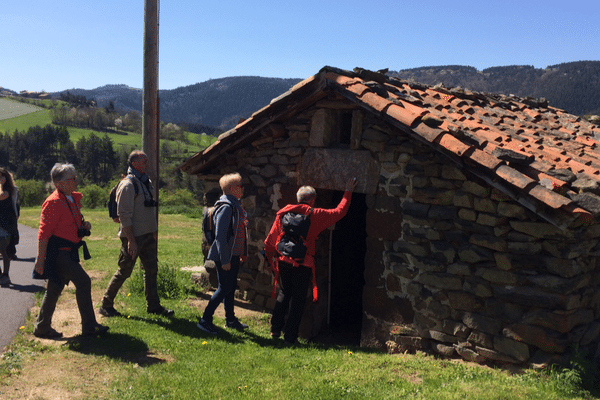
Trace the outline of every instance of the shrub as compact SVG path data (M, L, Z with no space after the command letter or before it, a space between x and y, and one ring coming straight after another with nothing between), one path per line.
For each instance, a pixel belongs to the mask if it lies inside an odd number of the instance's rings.
M177 206L198 207L200 205L194 194L187 189L183 188L182 189L178 189L172 192L164 190L160 190L159 198L161 206L169 207L170 206Z
M174 267L167 265L163 265L159 264L157 282L159 298L175 299L182 298L186 292L185 285L183 278L179 276L178 270ZM144 273L142 268L137 268L134 272L129 280L129 291L133 294L140 295L144 295Z
M18 186L20 203L21 203L21 206L26 207L38 206L42 205L49 193L45 183L41 181L33 180L16 180L15 184Z
M110 189L101 187L101 186L94 184L90 184L83 187L78 190L84 195L81 202L83 207L92 209L95 208L101 208L106 207L108 200Z
M198 201L193 193L187 189L183 188L171 192L161 189L159 200L160 206L159 210L161 214L181 214L193 218L201 218L202 214L202 209Z

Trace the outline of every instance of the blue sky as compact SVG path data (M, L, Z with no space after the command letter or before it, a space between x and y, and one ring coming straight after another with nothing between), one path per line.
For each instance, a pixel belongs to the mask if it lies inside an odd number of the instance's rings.
M383 1L348 0L229 0L213 1L191 0L168 0L160 4L159 89L171 89L217 78L246 75L288 78L307 78L326 65L347 69L359 67L375 70L385 68L393 70L442 65L468 65L480 70L494 66L529 65L539 68L570 61L600 60L600 2L595 0L545 1L532 0L474 1L393 0ZM107 84L125 84L140 89L143 85L143 46L144 0L122 0L86 1L78 0L7 0L2 2L0 14L0 86L14 90L57 91L74 88L92 89Z

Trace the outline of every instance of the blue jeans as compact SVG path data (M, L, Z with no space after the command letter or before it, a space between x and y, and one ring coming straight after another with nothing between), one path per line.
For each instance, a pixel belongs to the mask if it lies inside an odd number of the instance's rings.
M218 288L214 293L205 309L202 319L208 322L212 322L214 312L220 303L223 302L226 319L227 322L233 322L237 319L234 314L234 297L237 286L237 278L240 267L240 256L233 256L231 262L231 268L227 271L223 270L220 262L215 261L218 279Z

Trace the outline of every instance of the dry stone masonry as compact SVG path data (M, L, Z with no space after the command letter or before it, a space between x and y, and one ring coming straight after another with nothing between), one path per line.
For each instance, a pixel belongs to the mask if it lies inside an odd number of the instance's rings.
M249 215L250 258L239 276L238 295L268 309L272 308L272 275L259 253L278 209L295 200L295 192L300 185L312 185L319 190L342 190L348 176L358 176L358 192L366 195L366 250L362 298L361 345L384 348L391 353L424 351L481 363L494 362L521 364L558 362L568 357L575 348L597 351L600 334L600 248L598 241L600 226L595 219L578 220L560 228L541 217L551 211L514 192L511 197L490 179L486 180L450 156L365 108L333 91L304 103L302 109L261 125L259 133L233 153L224 153L219 160L202 171L206 204L211 205L219 197L218 178L223 174L236 171L242 174L247 189L243 203ZM321 301L314 303L308 302L301 333L305 338L315 336L327 326L328 258L328 240L320 240L317 249L317 279ZM587 210L595 214L597 181L586 181L584 173L562 178L578 187L577 196L589 196L592 200Z

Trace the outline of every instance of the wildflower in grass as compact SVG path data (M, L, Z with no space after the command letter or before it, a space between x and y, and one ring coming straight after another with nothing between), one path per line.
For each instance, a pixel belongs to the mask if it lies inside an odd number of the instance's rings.
M25 326L21 326L19 329L21 330L25 328Z
M202 344L203 345L207 344L207 341L203 341Z
M131 294L132 293L128 293L127 296L129 297Z
M348 351L348 353L350 356L354 354L350 351Z

